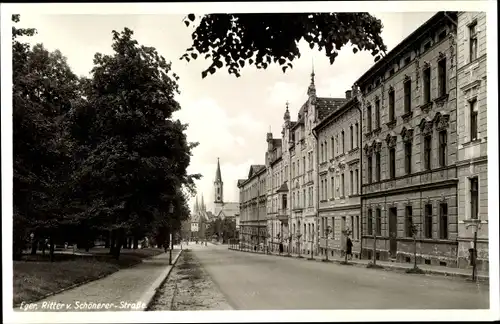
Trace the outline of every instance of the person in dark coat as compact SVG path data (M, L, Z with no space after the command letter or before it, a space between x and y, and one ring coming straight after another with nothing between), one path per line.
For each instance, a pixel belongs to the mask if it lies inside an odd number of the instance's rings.
M350 238L348 236L347 241L347 246L346 251L348 258L352 260L352 246L353 244Z
M284 243L280 242L279 247L279 252L281 255L284 251L283 244Z

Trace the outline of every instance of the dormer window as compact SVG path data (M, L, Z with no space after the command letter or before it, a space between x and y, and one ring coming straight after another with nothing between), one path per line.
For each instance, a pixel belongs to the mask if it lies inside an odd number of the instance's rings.
M447 35L447 31L446 29L442 31L438 36L438 41L441 41L445 39Z
M410 64L411 60L411 56L409 54L409 56L405 58L404 62L405 66Z

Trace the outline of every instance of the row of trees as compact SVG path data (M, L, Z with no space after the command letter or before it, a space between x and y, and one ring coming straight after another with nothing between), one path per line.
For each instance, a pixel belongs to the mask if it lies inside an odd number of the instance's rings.
M181 221L189 216L188 199L195 191L194 179L199 179L201 175L187 173L192 150L198 143L188 143L185 132L188 126L172 118L172 114L181 108L174 96L178 92L177 77L171 70L171 64L152 47L141 46L132 38L133 32L126 28L121 32L112 31L112 55L95 54L90 77L76 77L60 51L49 52L42 44L31 46L22 40L37 33L35 29L15 28L21 17L15 14L12 18L14 23L12 44L13 54L13 148L14 158L13 201L14 257L20 257L30 233L34 233L34 241L49 238L52 256L54 244L64 242L76 242L87 248L95 238L102 237L118 259L122 246L137 246L138 240L147 235L163 241L171 231L180 229Z

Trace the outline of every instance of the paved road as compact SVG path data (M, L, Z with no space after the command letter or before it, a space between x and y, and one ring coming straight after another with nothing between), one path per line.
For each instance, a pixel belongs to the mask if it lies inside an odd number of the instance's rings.
M459 279L432 276L412 275L383 270L379 270L310 261L304 259L288 258L248 253L228 250L226 246L211 245L204 247L189 244L189 248L193 250L195 254L216 285L225 296L229 304L236 310L273 310L308 309L468 309L489 308L489 288L487 284L477 284Z

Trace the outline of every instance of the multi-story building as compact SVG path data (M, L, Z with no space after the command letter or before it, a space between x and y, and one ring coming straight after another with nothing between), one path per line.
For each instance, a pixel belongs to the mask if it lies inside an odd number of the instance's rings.
M353 255L357 258L360 253L361 230L360 199L360 156L361 152L360 127L360 110L358 101L356 97L351 97L353 91L349 90L345 93L347 102L333 111L314 128L318 141L319 183L319 190L320 250L320 254L328 253L332 256L340 256L345 249L347 234L351 237L353 244Z
M347 100L343 98L330 98L316 97L315 78L314 70L311 75L311 82L307 91L308 99L299 110L297 122L285 122L286 129L284 133L288 136L289 143L288 147L290 164L290 179L288 186L291 198L290 228L292 236L292 251L308 254L312 251L317 251L318 239L318 219L316 199L317 193L317 183L316 146L316 140L312 132L315 126L330 113Z
M238 180L238 186L240 193L240 230L241 244L245 246L252 247L262 245L266 242L267 235L266 202L266 190L265 186L266 180L266 169L265 165L252 165L249 171L248 178L244 180Z
M387 54L362 76L356 83L360 90L359 100L363 111L363 132L362 145L363 149L362 182L363 254L372 257L374 238L376 238L376 255L381 259L392 259L404 262L413 262L413 229L416 228L417 256L421 263L453 266L457 263L458 236L457 161L456 64L456 34L457 14L453 12L439 12L422 25Z
M279 217L281 211L287 207L287 194L283 195L283 188L281 188L284 183L284 175L282 153L282 138L274 139L270 131L267 135L266 139L268 146L265 159L266 161L266 173L267 207L266 205L267 215L268 241L271 250L273 251L278 249L278 244L282 241L284 222Z
M473 245L473 239L476 226L468 225L474 222L478 222L477 241L477 266L483 270L488 270L488 199L487 156L487 46L486 12L459 12L458 16L457 39L457 99L458 153L457 161L459 185L458 186L458 261L460 268L469 266L471 249Z

